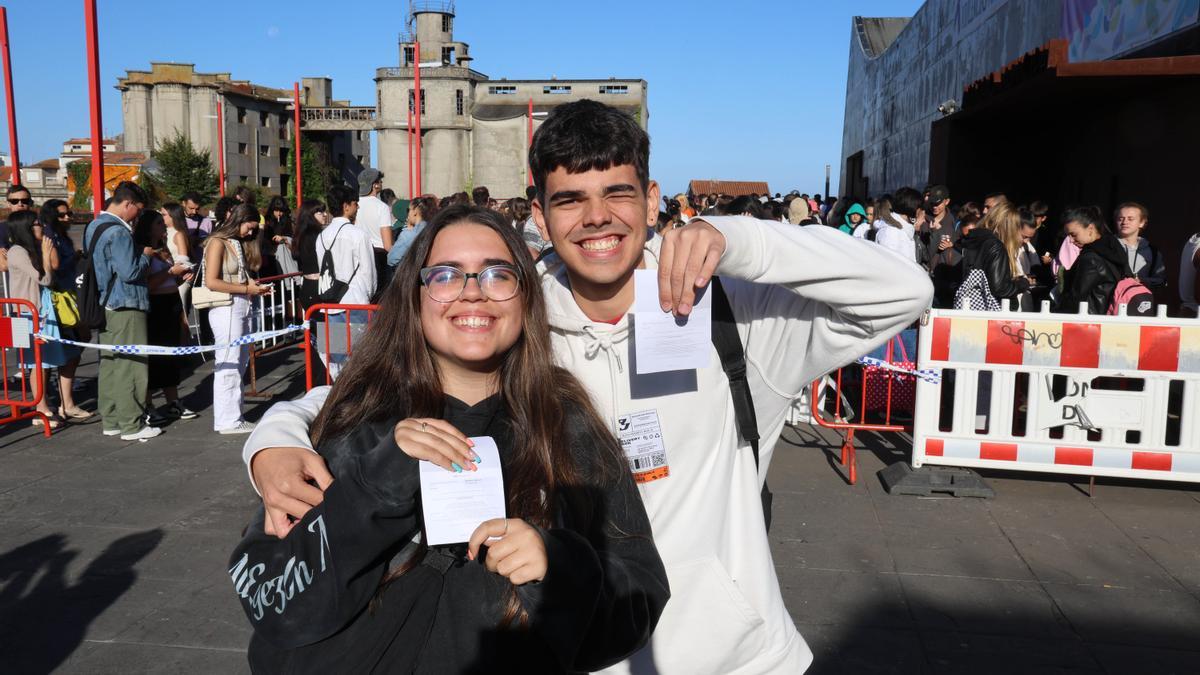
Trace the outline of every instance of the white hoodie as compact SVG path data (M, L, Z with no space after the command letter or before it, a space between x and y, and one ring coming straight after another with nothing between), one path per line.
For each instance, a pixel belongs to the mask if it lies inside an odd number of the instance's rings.
M867 353L917 318L930 302L933 287L921 269L869 242L848 238L831 228L800 228L744 217L703 217L726 237L727 248L718 268L742 337L761 438L761 468L756 476L751 448L739 440L728 380L714 348L708 368L640 376L634 373L631 317L627 314L615 325L589 321L573 299L563 264L553 255L541 263L556 358L585 384L601 414L615 423L619 415L655 410L661 423L669 476L639 486L673 593L649 645L629 660L606 671L696 674L801 673L811 664L812 654L785 608L771 556L761 508L760 489L791 405L814 379ZM245 443L246 464L258 449L279 446L311 447L305 432L327 394L321 387L299 401L274 405ZM645 267L655 269L662 238L655 237L646 244Z

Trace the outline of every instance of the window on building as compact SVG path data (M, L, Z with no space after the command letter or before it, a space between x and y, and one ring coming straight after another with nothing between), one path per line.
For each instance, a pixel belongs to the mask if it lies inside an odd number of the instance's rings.
M360 130L355 132L357 133L356 134L357 140L362 141L365 139L367 132Z
M288 161L289 149L282 147L279 150L280 166L286 166Z
M414 46L405 46L403 49L403 54L404 66L410 66L414 63L415 59L414 54Z
M447 14L442 14L442 32L446 33L450 33L452 30L452 16Z
M337 158L337 165L339 168L345 166L345 155L342 153L338 153Z
M455 47L451 46L444 46L442 49L442 61L443 65L452 65L454 60Z
M267 112L259 111L259 118L260 126L265 127L269 125L269 117Z
M495 95L505 95L516 94L517 91L517 87L513 85L497 85L488 87L488 93Z
M425 89L421 88L421 108L420 112L422 115L426 114L426 104L427 98ZM410 89L409 92L409 111L412 112L415 110L414 105L414 90Z
M260 156L266 157L270 157L270 145L260 145L259 152Z
M628 85L599 85L599 94L628 94Z
M245 143L238 143L238 148L237 153L243 155L248 154L248 145Z
M287 140L288 133L287 132L287 124L281 124L278 131L279 140L284 141L282 140Z
M463 90L456 90L456 114L460 116L464 114L464 99Z
M279 185L285 189L289 187L290 183L290 174L280 174L280 180Z
M237 122L240 124L244 124L246 121L246 112L245 108L241 107L237 107Z
M363 155L356 155L355 158L358 164L360 165L364 165L364 159L365 159Z
M261 187L268 188L272 187L271 182L271 178L268 176L261 176L259 180Z
M543 94L570 94L572 89L570 85L545 85L543 88Z
M249 178L245 175L240 175L239 178L239 184L246 184L248 179Z

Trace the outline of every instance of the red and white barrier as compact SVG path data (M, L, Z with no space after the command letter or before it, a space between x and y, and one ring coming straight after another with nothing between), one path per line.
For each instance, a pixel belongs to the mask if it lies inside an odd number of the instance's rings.
M1200 482L1200 320L1159 317L1142 317L931 310L920 331L918 368L943 370L940 384L919 380L913 434L913 467L930 464L1088 475Z

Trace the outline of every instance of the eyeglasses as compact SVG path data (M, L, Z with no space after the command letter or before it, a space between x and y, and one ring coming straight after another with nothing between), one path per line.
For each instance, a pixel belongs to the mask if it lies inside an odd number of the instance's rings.
M476 273L467 273L453 266L435 266L420 269L420 280L430 298L436 302L446 304L454 302L461 297L469 280L475 278L483 295L489 300L499 302L511 299L518 293L520 286L518 274L516 268L510 265L492 265Z
M31 206L34 204L34 200L31 198L27 198L15 199L9 198L8 201L9 204L14 206L20 204Z

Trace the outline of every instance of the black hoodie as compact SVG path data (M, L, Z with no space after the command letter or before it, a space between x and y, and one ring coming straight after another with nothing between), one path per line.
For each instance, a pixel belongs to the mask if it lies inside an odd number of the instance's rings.
M422 562L380 590L380 581L392 562L410 557L421 525L418 462L403 453L393 439L393 422L364 425L318 448L335 478L322 503L306 514L283 540L264 534L261 510L232 556L230 573L238 595L254 629L248 655L253 672L306 673L385 673L568 672L597 670L620 661L646 643L669 597L666 572L651 538L650 525L632 477L619 458L604 456L592 439L576 433L570 448L582 485L560 488L552 527L541 531L549 563L544 581L517 587L518 597L530 616L528 629L500 627L512 586L505 578L487 571L479 561L466 561L464 546L433 547ZM471 407L448 397L444 418L469 436L493 436L507 473L513 443L509 419L498 395ZM569 412L564 422L572 430L582 429L578 415Z
M1065 275L1064 291L1058 307L1059 312L1073 314L1077 312L1080 303L1087 302L1088 314L1106 314L1118 281L1132 275L1129 269L1128 253L1114 235L1105 233L1097 240L1082 247L1079 256Z
M964 280L972 269L981 269L986 275L991 292L999 300L1014 298L1029 289L1029 281L1024 277L1014 277L1011 262L1004 245L990 230L976 227L958 240L954 247L962 251L963 260L962 275Z

